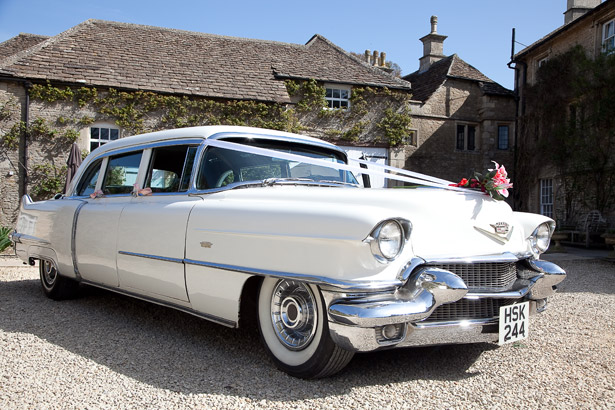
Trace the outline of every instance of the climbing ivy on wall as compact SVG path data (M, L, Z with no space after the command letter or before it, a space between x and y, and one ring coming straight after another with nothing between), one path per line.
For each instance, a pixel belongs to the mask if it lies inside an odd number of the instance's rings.
M57 87L48 82L44 84L34 84L29 90L31 100L48 104L65 103L74 105L70 110L63 110L61 115L54 119L32 118L28 127L22 122L15 123L9 131L2 136L3 145L15 150L18 146L21 135L25 133L33 140L46 139L63 148L60 152L68 152L69 145L78 139L80 130L98 120L111 121L123 129L125 136L163 129L205 125L243 125L295 132L306 131L331 141L374 142L387 143L392 146L403 144L411 123L409 103L410 95L404 92L370 87L352 87L350 100L351 110L326 110L325 88L314 79L300 81L286 80L284 85L295 104L287 105L276 103L236 100L217 100L205 98L161 94L148 91L123 91L112 88L102 89L91 87ZM31 166L30 179L33 194L38 197L50 196L62 189L66 167L49 164ZM0 105L0 119L4 113Z
M615 209L615 54L588 56L582 47L578 46L551 58L538 70L536 82L526 90L527 109L520 122L521 151L517 173L518 177L528 179L516 185L535 186L535 170L546 161L558 171L560 187L559 193L563 211L556 215L557 219L570 221L588 209L596 209L604 213Z

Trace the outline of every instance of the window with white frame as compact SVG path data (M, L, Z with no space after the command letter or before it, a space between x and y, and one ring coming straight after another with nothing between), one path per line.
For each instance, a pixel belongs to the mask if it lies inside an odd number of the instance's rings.
M611 20L603 25L603 30L602 43L603 51L608 54L615 52L615 20Z
M325 98L327 102L327 109L341 109L346 110L350 108L350 87L341 86L337 85L326 85L325 87L326 91Z
M98 126L94 126L90 127L90 151L92 151L100 146L105 144L110 141L119 139L120 134L120 130L114 127L102 125Z
M456 150L461 151L476 151L476 126L471 124L457 124L456 141Z
M553 179L540 179L540 213L545 216L552 218L553 216Z
M498 149L503 150L508 150L509 148L509 126L507 125L499 125L498 128Z

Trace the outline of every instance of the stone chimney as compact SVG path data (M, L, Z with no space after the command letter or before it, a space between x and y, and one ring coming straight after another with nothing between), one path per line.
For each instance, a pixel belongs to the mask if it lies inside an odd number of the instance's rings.
M601 0L567 0L567 10L564 14L564 24L567 24L575 20L590 11L601 3Z
M369 49L365 50L364 57L365 61L369 64L379 68L386 69L386 52L378 52L377 50L373 50L373 55Z
M423 56L419 59L420 63L419 72L423 72L429 69L432 64L446 57L443 53L443 42L448 37L437 33L437 16L431 16L431 32L427 35L419 39L423 42Z

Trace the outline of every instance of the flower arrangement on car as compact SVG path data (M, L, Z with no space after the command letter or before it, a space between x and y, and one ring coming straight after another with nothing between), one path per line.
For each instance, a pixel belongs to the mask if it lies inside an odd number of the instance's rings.
M500 165L496 162L492 161L495 165L495 169L488 169L488 172L484 175L475 171L474 177L469 179L463 177L460 182L456 184L451 184L451 186L467 188L479 189L483 192L489 195L496 200L503 200L508 197L509 194L508 189L513 189L513 184L511 183L504 165Z

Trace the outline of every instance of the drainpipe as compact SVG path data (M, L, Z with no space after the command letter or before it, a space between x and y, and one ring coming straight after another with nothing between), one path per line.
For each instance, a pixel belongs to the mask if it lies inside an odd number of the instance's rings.
M516 177L518 158L519 131L518 127L519 123L518 118L525 111L523 106L524 102L521 98L519 91L520 87L518 81L520 78L524 87L526 83L527 69L527 64L524 62L515 60L514 56L515 54L515 28L512 29L511 54L510 60L507 64L507 67L515 71L514 97L515 99L515 119L513 160L514 166L512 175ZM513 195L515 208L518 210L520 203L520 199L518 195ZM514 67L511 65L515 64Z
M20 161L22 165L21 170L22 168L21 191L21 197L27 193L28 175L28 154L29 120L29 113L30 97L29 92L32 86L32 83L28 81L24 81L23 85L25 93L25 106L23 111L22 120L25 124L25 128L23 136L23 142L22 157Z

